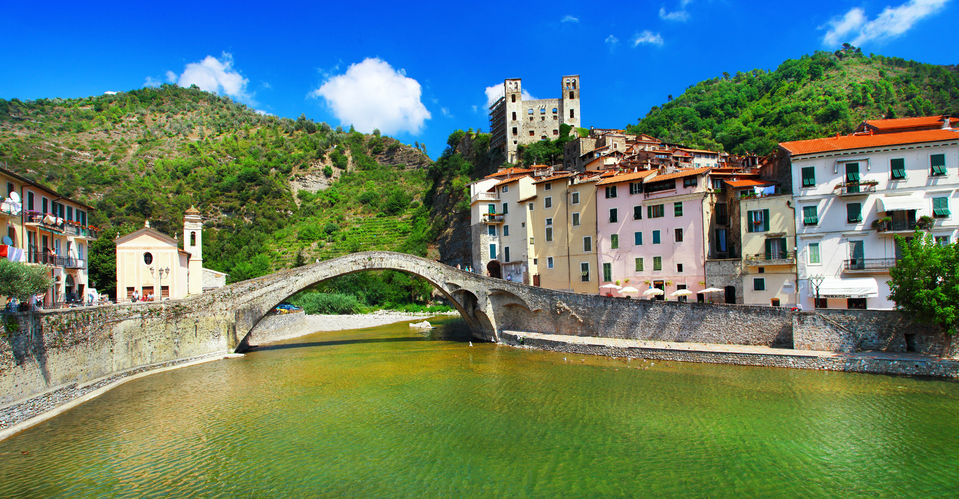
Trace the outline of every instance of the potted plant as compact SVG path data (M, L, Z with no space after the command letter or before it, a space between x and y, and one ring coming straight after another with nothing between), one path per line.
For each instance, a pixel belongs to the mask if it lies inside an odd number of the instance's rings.
M878 218L872 222L872 227L878 231L881 232L888 230L892 220L891 216L886 216L884 217Z
M927 215L920 217L916 222L916 228L920 230L929 230L933 227L934 223L934 219Z

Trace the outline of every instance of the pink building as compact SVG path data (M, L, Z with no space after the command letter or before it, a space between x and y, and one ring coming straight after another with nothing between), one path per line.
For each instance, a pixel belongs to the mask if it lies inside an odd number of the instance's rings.
M648 171L632 172L608 177L597 183L597 237L600 286L610 283L638 288L640 298L646 289L653 287L663 290L664 294L657 298L682 301L702 299L696 292L705 288L706 234L710 212L708 176L711 168L695 168L665 174ZM686 297L672 294L684 288L694 293Z

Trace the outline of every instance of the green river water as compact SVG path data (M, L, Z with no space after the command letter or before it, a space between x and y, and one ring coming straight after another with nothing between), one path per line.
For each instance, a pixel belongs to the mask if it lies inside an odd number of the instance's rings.
M465 341L460 321L449 321L429 336L411 331L405 323L371 329L313 334L255 351L242 358L218 361L151 375L123 385L60 416L0 442L0 496L200 495L249 496L735 496L954 496L959 494L959 383L873 375L617 359L532 351Z

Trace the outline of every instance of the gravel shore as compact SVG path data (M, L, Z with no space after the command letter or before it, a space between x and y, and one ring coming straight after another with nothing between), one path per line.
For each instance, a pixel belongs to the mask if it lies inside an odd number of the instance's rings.
M369 314L333 315L309 315L301 313L275 315L264 318L251 333L250 345L262 345L298 337L318 332L368 328L399 322L418 321L441 315L457 315L457 312L439 313L411 313L392 311L379 311Z

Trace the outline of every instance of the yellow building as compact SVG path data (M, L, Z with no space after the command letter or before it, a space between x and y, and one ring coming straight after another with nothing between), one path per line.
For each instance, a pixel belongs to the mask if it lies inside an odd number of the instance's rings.
M742 248L744 304L787 306L796 305L796 260L795 246L796 242L795 215L791 205L792 195L785 194L766 196L740 198L739 205Z
M56 307L68 302L85 302L88 288L88 243L96 238L96 229L88 224L88 215L94 209L85 204L65 197L53 190L0 167L0 177L5 195L0 206L0 232L2 239L0 254L10 260L49 267L53 285L45 294L42 306L47 307Z
M534 262L538 272L534 276L533 283L545 288L593 294L598 292L598 277L596 271L596 190L595 183L600 177L561 172L536 181L536 200L533 204L533 209L529 210L532 235Z
M202 220L198 211L191 207L184 215L184 249L180 248L177 240L150 228L148 221L142 229L116 239L117 302L132 301L136 295L139 300L178 299L201 293L206 289L223 286L225 282L225 274L202 268Z

